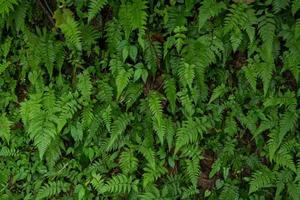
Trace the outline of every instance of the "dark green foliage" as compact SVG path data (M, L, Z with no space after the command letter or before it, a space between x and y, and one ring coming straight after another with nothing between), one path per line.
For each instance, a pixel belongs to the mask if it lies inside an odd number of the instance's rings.
M184 199L257 200L278 199L296 200L300 199L300 43L300 0L169 0L83 0L0 0L0 200L63 199L120 199L165 200Z

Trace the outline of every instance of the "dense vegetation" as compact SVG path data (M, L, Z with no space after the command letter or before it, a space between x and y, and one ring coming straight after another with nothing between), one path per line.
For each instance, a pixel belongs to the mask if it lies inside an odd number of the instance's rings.
M0 0L0 199L14 200L49 199L170 199L221 199L229 200L300 199L300 129L299 124L300 104L300 0L223 0L120 0Z

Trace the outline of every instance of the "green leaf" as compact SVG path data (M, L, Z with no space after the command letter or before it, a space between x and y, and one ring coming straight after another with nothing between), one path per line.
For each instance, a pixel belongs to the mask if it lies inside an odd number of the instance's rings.
M116 81L117 90L117 94L116 98L119 99L124 89L125 89L129 82L130 77L131 79L132 73L129 71L124 70L126 69L122 69L118 71L118 74L115 81Z
M222 84L218 86L214 89L210 99L208 103L209 104L216 100L218 98L224 95L227 89L226 88L224 84Z
M88 8L89 6L88 13L88 22L90 22L101 10L104 6L106 3L107 5L107 0L90 0L89 4Z
M77 142L81 141L83 137L83 133L82 126L78 121L76 125L77 126L71 126L71 134L74 140Z
M136 61L138 50L136 46L132 45L131 45L129 49L129 54L130 58L134 61Z
M12 124L12 123L5 115L1 115L3 116L0 116L0 139L1 137L3 141L4 139L8 144L10 141L11 136L10 131L10 127Z

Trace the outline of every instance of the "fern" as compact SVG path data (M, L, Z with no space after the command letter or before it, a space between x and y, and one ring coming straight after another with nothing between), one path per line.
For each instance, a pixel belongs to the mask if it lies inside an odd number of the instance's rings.
M295 164L294 164L292 155L290 154L286 148L287 147L283 147L279 149L274 156L274 159L275 163L281 166L286 167L294 171L296 171L296 169Z
M247 66L244 70L245 76L251 87L254 91L256 91L257 77L258 75L256 70L255 67L254 67L250 65L251 66Z
M149 107L153 117L153 127L157 134L159 139L160 143L163 144L165 133L165 122L163 118L163 115L161 103L161 98L157 93L153 92L149 94Z
M69 185L70 184L66 183L60 181L56 181L58 182L50 182L50 183L43 186L39 191L36 198L39 199L44 199L50 197L54 197L62 192L67 192L68 188L69 190Z
M153 92L151 94L150 92L149 99L149 107L154 119L158 121L158 124L161 124L162 123L162 119L163 115L161 103L161 98L158 93Z
M209 104L221 96L225 94L226 90L226 88L224 84L220 84L222 85L216 87L213 91L212 95L209 101Z
M177 94L179 97L181 103L183 107L183 111L184 115L188 117L192 117L195 112L194 105L188 93L187 89L184 90L177 93Z
M88 17L88 22L90 22L101 10L105 5L106 3L107 5L107 0L92 0L89 2Z
M284 137L288 131L292 131L296 127L298 123L298 119L299 117L297 112L293 111L287 111L283 116L280 121L280 141L283 140Z
M118 193L116 194L125 193L129 193L132 191L138 192L137 186L139 182L138 180L134 180L132 177L128 177L122 174L119 175L111 177L113 178L107 182L105 186L106 191L113 193Z
M263 16L258 19L259 23L259 25L258 23L260 37L261 37L263 42L262 49L262 56L263 60L269 63L272 63L274 59L273 56L273 44L275 37L275 29L276 31L275 21L273 15L269 14Z
M262 63L258 64L259 75L258 73L258 75L263 82L263 87L264 95L266 95L268 91L270 85L271 77L272 79L272 74L274 67L274 65L270 63Z
M60 108L60 112L57 121L56 119L58 133L59 132L60 132L66 124L67 124L68 120L72 119L72 118L76 112L80 107L78 104L78 103L74 98L74 96L70 93L68 93L61 96L57 103L58 104Z
M151 185L163 175L168 171L161 165L164 163L159 163L154 167L153 167L149 165L144 168L143 168L145 172L144 171L143 178L143 187L146 188L150 185Z
M289 4L290 0L273 0L272 3L273 9L275 12L276 13L280 12L281 10L286 8Z
M145 55L145 60L147 64L148 70L149 68L152 72L153 74L159 67L160 69L160 63L162 56L161 44L157 42L155 42L147 41L145 46L144 57Z
M299 199L300 174L299 109L300 41L299 0L270 0L266 1L244 0L221 1L213 0L182 0L160 1L146 0L112 1L102 0L76 1L68 0L52 1L40 0L36 1L0 0L0 199L226 199Z
M5 157L13 157L18 156L19 152L18 150L14 149L10 149L7 147L3 147L0 151L0 156Z
M139 98L142 94L142 85L138 84L133 84L129 85L124 96L125 96L126 109L128 110L128 109L132 107L134 103L136 103Z
M183 146L188 144L197 142L197 141L202 135L202 128L203 128L199 122L192 120L194 119L190 119L188 120L183 122L181 127L179 128L178 129L176 134L177 138L176 141L176 145L175 152L177 152Z
M131 71L126 71L125 69L121 69L121 71L120 69L116 78L117 94L116 98L119 99L124 89L125 89L129 82L129 78L130 79L132 75Z
M172 113L175 113L176 103L176 88L175 81L174 79L169 77L165 77L164 80L164 90L167 98L170 104L170 109Z
M214 0L205 0L202 2L202 6L201 9L202 9L199 14L198 19L198 29L201 30L201 29L207 21L211 18L216 16L220 14L223 9L225 9L225 4L222 2L217 2Z
M97 96L99 100L103 102L110 103L112 101L113 93L113 89L110 84L109 84L105 81L99 81L98 86L98 88L100 88Z
M76 49L80 51L82 48L81 37L81 33L79 27L79 23L75 21L72 15L74 14L68 9L64 9L62 12L62 10L58 10L54 15L54 17L56 20L56 26L58 26L62 31L66 37L67 41L67 45L68 43L70 47L75 47Z
M151 168L155 168L156 164L156 157L155 159L156 155L155 152L150 148L144 147L146 146L142 146L139 148L139 152L144 156L147 161L147 166L148 164Z
M10 141L11 136L10 133L10 127L12 124L12 123L5 115L1 115L3 116L0 116L0 139L1 137L3 141L5 140L8 144Z
M263 188L272 187L275 179L275 177L274 175L270 170L264 169L263 170L254 172L251 179L250 184L249 193L253 193Z
M200 170L199 159L200 161L199 157L194 157L190 160L187 160L186 162L187 166L186 171L189 178L194 187L196 187L197 186L198 178L200 175Z
M122 154L120 156L120 166L122 170L125 174L131 173L136 171L138 166L138 159L136 158L131 150L129 150L122 152Z
M112 109L110 105L108 105L106 109L102 112L101 116L103 120L107 130L110 132L111 130L111 126L112 116L111 111L112 113Z
M300 1L298 0L294 0L292 6L292 12L294 16L300 8Z
M178 74L180 81L181 82L183 86L189 86L187 87L192 88L192 84L195 76L194 65L190 65L187 63L181 63L179 68L178 70Z
M289 196L294 200L299 199L300 197L299 189L300 189L299 183L297 184L290 182L287 187Z
M146 2L142 0L135 0L131 3L122 4L119 11L119 17L120 23L122 26L124 30L125 34L125 38L128 39L130 35L130 34L133 30L138 29L139 29L142 33L145 28L147 17L148 16L146 12L145 11L147 8Z
M1 0L0 3L1 7L0 8L0 15L5 16L3 15L7 14L14 9L14 5L15 7L19 2L19 0L12 0L4 1L6 0Z
M121 41L122 37L122 35L120 31L117 30L121 29L121 27L119 23L115 20L110 20L106 26L106 35L107 41L109 48L110 52L115 52L118 46L119 46L119 42Z
M82 40L82 49L86 51L87 51L88 56L90 56L92 51L92 48L97 45L97 42L101 35L93 26L89 25L84 25L86 26L81 26L80 29Z
M105 184L103 179L102 179L101 175L93 175L93 179L91 180L91 184L97 191L97 192L101 194L105 192L106 190Z
M83 73L78 76L78 80L77 87L82 96L83 101L89 101L90 97L92 93L92 89L93 87L91 82L90 79L89 73L86 71L83 72Z
M113 145L122 134L125 130L126 128L129 124L132 119L132 116L126 113L123 113L125 114L119 116L112 124L111 129L111 135L108 143L107 146L106 150L111 150L111 149Z
M55 138L57 134L55 120L56 122L56 117L55 100L53 94L49 93L43 94L37 94L31 96L30 100L22 103L21 112L22 119L25 124L27 128L27 132L29 133L30 138L34 140L34 143L37 147L39 151L40 157L42 159L51 142Z
M256 23L256 17L252 9L251 9L245 4L233 4L230 9L230 13L226 16L225 21L225 25L224 30L225 34L232 32L230 39L233 48L233 52L237 50L241 43L243 38L242 34L242 30L246 32L251 42L252 41L253 41L255 31L252 25Z
M232 185L226 184L223 188L219 198L221 199L219 200L228 200L230 199L235 200L239 199L238 187Z

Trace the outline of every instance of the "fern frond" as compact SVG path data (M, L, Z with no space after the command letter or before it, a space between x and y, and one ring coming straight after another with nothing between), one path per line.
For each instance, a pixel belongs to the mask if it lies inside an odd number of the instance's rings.
M286 148L285 145L278 150L274 156L273 160L276 161L274 162L280 166L288 168L295 172L296 172L296 167L293 160L293 156L290 153Z
M152 116L153 122L153 127L157 134L159 139L160 143L163 144L165 133L165 124L163 119L163 115L161 101L161 97L155 92L151 92L149 95L149 107L153 117Z
M130 150L125 151L124 150L120 156L120 166L122 170L125 174L129 174L136 171L138 164L138 160L134 155L133 151L129 149Z
M76 85L78 90L81 94L82 96L82 100L83 100L85 105L89 102L91 94L92 94L93 85L92 85L88 71L85 71L79 75L78 76L78 81Z
M234 186L235 185L225 184L219 197L220 200L238 200L239 198L239 196L238 187Z
M218 98L222 96L226 93L226 88L224 84L222 84L218 86L214 89L210 99L208 103L210 104L212 102Z
M268 91L270 84L270 80L271 82L272 75L274 68L274 64L270 63L261 63L257 65L258 67L259 74L258 75L260 79L261 79L263 83L263 87L264 95L266 95Z
M69 9L65 9L61 10L59 9L54 13L54 17L56 20L56 26L60 28L66 37L67 43L71 48L71 50L74 46L77 50L81 51L82 47L81 38L81 33L79 27L79 23L74 19L73 14Z
M105 184L105 188L107 192L118 194L125 193L127 194L133 191L137 192L138 190L138 185L139 181L138 180L134 180L132 177L128 177L122 174L114 176L113 176L111 180L110 180Z
M111 150L112 147L117 140L122 134L125 130L126 128L129 124L132 119L132 116L129 114L125 113L121 115L113 122L113 123L111 127L111 135L108 143L106 149L107 151Z
M188 120L183 122L181 127L177 129L176 137L176 145L175 152L177 152L180 148L184 146L184 145L191 144L195 143L202 135L202 126L199 122L195 121L192 119L188 119Z
M3 141L5 140L8 144L10 141L11 136L10 133L10 127L12 124L12 123L5 115L1 115L3 116L0 116L0 137Z
M250 65L250 66L245 67L244 71L245 75L245 76L251 87L254 91L256 91L256 87L257 77L257 75L258 77L257 72L254 67Z
M147 9L146 1L140 0L135 0L131 3L122 4L119 11L119 20L124 30L125 34L125 38L128 39L132 31L136 29L144 30L145 28L147 17L148 16L145 10Z
M198 16L198 30L202 30L201 29L204 25L209 19L218 15L222 12L222 10L226 8L226 5L222 2L217 2L214 0L204 0L202 3L201 10Z
M56 120L57 126L57 131L60 132L69 120L72 119L72 118L76 112L80 107L78 103L74 98L74 96L70 93L66 93L68 94L63 94L57 103L59 106L59 115L57 121Z
M281 142L288 131L291 131L295 129L298 123L298 120L299 116L297 112L293 110L294 111L289 111L285 112L283 116L280 120L280 137L279 139Z
M51 142L55 138L57 134L56 123L57 117L55 114L57 111L55 104L56 104L54 95L50 93L46 93L44 94L40 94L32 95L29 100L21 104L21 113L22 119L24 123L29 134L30 138L34 140L34 143L37 147L39 151L40 157L42 159L44 154L48 148Z
M89 6L88 11L88 22L90 22L101 10L105 5L106 3L107 5L107 0L91 0L89 3L88 8Z
M198 189L193 186L189 186L189 187L183 189L182 196L183 199L189 199L194 197L194 196L199 194L200 193L199 189Z
M138 196L143 200L153 200L162 198L159 190L155 187L151 187L148 191Z
M188 93L187 89L185 89L177 93L178 97L179 95L179 99L183 107L183 114L188 117L192 117L195 112L195 110L193 102Z
M19 153L19 151L15 149L11 148L11 149L7 147L2 147L0 151L0 158L1 156L4 157L14 157L18 155Z
M100 101L108 103L111 103L113 98L113 89L112 87L108 82L104 81L99 81L98 85L99 91L97 96Z
M154 151L153 150L153 149L145 147L146 146L141 146L138 150L145 158L147 161L147 165L151 167L151 168L155 168L156 164L156 160L155 157L156 155Z
M38 193L36 198L38 199L42 199L52 197L54 197L62 192L67 192L67 191L69 188L70 185L71 184L60 181L56 181L58 182L51 182L41 187L41 188Z
M253 9L252 9L246 4L232 4L231 8L229 10L231 11L227 15L225 19L225 25L224 30L225 34L231 32L230 39L233 49L235 52L237 50L241 43L243 38L243 32L244 30L247 34L251 43L253 40L255 35L255 31L253 26L252 25L256 23L256 16Z
M272 63L274 59L273 56L273 49L275 36L276 24L274 18L274 16L270 14L266 14L268 15L264 15L258 19L258 25L259 31L258 31L261 38L263 42L262 46L261 55L262 58L265 62Z
M273 0L272 3L273 9L275 13L277 13L284 9L289 5L290 1L291 0Z
M189 179L194 187L198 186L197 185L198 179L200 175L200 166L199 161L200 161L199 157L193 157L192 159L188 160L186 160L187 168L186 166L186 171L189 178Z
M170 104L170 109L172 113L175 113L176 105L176 84L174 79L170 77L166 76L164 78L164 90L167 98Z
M112 109L110 105L109 104L101 114L102 119L105 125L107 130L110 132L111 130L112 112L111 114L112 110Z
M287 185L287 189L288 193L291 198L291 199L296 200L300 198L300 184L298 183L289 182Z
M2 17L7 14L14 9L14 5L15 7L19 2L19 0L0 0L0 14Z
M101 194L105 192L105 185L104 180L103 180L101 175L96 174L96 175L91 176L93 177L91 181L91 185L95 188L97 192Z
M157 120L159 124L162 123L163 112L162 109L161 102L162 98L160 97L158 93L154 92L151 92L149 95L149 107L152 114L155 120Z
M143 181L143 187L146 188L150 185L151 185L163 175L166 174L167 170L163 165L163 162L159 162L161 163L157 163L157 164L154 168L149 165L148 165L144 168Z
M254 172L251 179L250 183L249 194L253 193L263 188L271 187L274 185L275 177L273 173L273 172L266 168L263 169L259 171Z
M108 45L109 50L110 52L114 52L116 51L119 44L122 39L122 34L119 30L121 29L121 25L119 24L117 20L113 19L114 20L109 21L106 26L105 31L106 29L106 34L105 34Z
M293 0L292 7L292 12L294 16L300 8L300 0Z
M140 84L130 84L127 89L124 96L125 96L126 109L128 110L128 109L132 107L132 106L138 99L142 94L142 85Z
M182 85L186 87L187 85L190 89L192 88L192 84L195 77L195 70L194 72L195 65L191 64L191 65L187 63L183 62L182 61L178 69L178 76Z
M283 140L288 131L290 131L294 129L296 127L298 119L298 115L296 112L292 111L287 111L280 120L279 125L279 129L275 129L271 132L269 136L270 138L268 142L269 151L270 151L269 155L271 159L271 161L274 157L276 152L282 143Z
M82 49L88 52L88 54L89 56L92 50L93 45L96 45L97 43L97 38L98 40L101 35L102 37L101 33L97 32L99 31L91 25L86 25L79 27L81 28L80 33L81 31L82 43Z
M91 125L95 118L93 111L94 111L93 106L94 105L87 105L89 106L85 106L82 111L81 116L81 121L83 128L87 128L91 129Z
M117 90L117 94L116 98L119 99L124 89L125 89L129 82L129 78L130 79L132 75L131 71L127 71L123 68L118 71L118 74L115 81L116 81Z
M152 72L153 73L158 69L156 68L160 68L160 64L162 56L161 44L159 42L153 41L155 42L150 41L146 41L144 53L144 58L147 64L148 70L149 68Z

